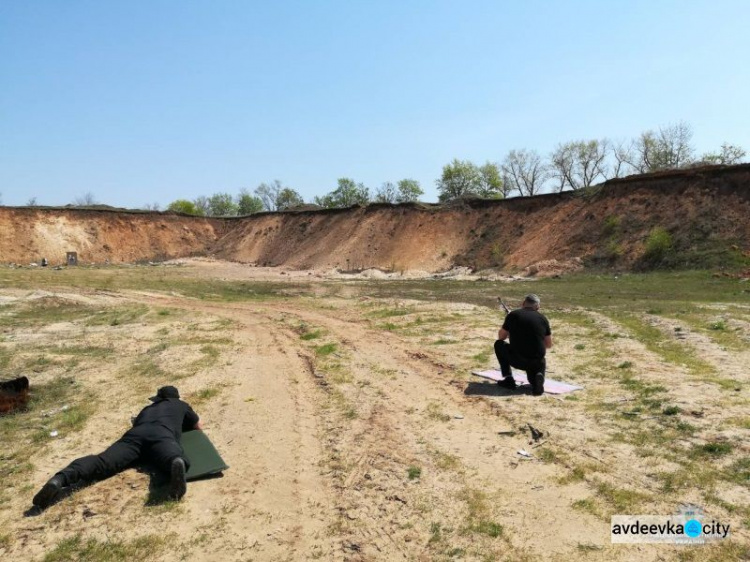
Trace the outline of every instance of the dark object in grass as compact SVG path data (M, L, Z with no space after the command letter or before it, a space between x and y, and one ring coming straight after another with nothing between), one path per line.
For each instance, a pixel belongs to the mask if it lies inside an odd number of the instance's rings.
M24 376L7 381L0 381L0 414L6 414L18 410L25 409L27 405L29 397L29 379Z
M544 435L544 433L531 425L531 424L526 423L530 430L531 434L531 435L534 441L539 441Z

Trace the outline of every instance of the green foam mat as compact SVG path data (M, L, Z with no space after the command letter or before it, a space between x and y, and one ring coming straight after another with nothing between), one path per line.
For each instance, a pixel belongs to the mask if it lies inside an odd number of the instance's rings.
M193 430L182 433L181 444L188 459L190 464L189 469L186 474L186 478L188 481L206 477L217 474L228 468L229 468L220 455L206 434L200 430Z

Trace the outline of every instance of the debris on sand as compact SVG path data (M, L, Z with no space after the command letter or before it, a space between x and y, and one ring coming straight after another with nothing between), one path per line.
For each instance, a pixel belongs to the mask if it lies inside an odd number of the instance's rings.
M570 273L583 269L584 266L583 261L580 257L575 257L570 259L560 261L556 259L544 260L531 265L525 268L521 274L527 277L552 277Z

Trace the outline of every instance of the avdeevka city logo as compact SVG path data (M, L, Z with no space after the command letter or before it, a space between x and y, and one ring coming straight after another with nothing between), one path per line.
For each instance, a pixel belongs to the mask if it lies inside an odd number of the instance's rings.
M692 538L696 538L700 536L702 532L702 526L701 522L696 519L691 519L685 523L684 532L688 537Z
M685 504L680 506L678 513L686 519L684 526L684 534L688 537L692 539L698 538L703 532L703 526L701 521L704 517L704 513L701 507L693 504Z
M726 524L705 515L702 509L698 506L689 504L680 506L679 510L672 515L613 515L611 523L611 539L613 543L661 543L684 544L700 544L713 540L727 539L730 532L730 524Z

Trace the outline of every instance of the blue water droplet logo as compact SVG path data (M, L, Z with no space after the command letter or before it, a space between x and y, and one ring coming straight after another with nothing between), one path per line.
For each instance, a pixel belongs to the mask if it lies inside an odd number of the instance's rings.
M700 536L702 532L702 526L700 522L696 519L692 519L687 521L684 527L684 533L689 537L694 538Z

